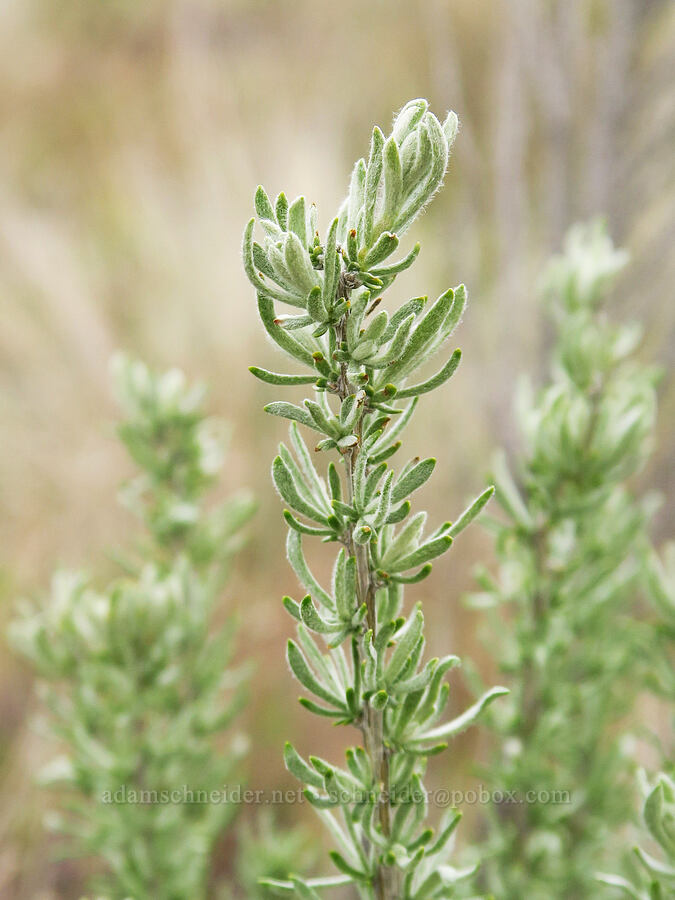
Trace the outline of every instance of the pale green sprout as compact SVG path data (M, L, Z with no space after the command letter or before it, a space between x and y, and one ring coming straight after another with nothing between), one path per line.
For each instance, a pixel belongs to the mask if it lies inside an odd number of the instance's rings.
M430 305L425 297L414 297L391 314L380 307L380 298L399 273L414 263L420 245L392 261L401 237L441 185L458 124L452 112L442 126L423 100L413 100L398 114L388 139L375 127L368 158L357 161L345 202L321 239L315 210L301 197L289 204L283 193L273 203L261 187L254 200L264 242L254 240L255 218L246 227L243 247L244 267L257 293L259 314L270 339L302 369L298 374L282 374L251 366L252 373L265 382L280 385L313 384L313 394L299 405L283 400L269 403L266 412L291 420L289 447L282 444L272 466L272 479L286 507L288 559L306 595L299 601L285 596L284 606L297 621L297 639L288 642L287 656L292 672L309 695L299 701L313 713L360 729L364 745L346 750L346 767L335 766L316 756L303 759L290 743L285 747L286 766L306 786L305 795L327 824L335 844L331 857L340 874L323 878L268 881L282 895L315 898L325 889L351 883L362 898L425 900L455 896L456 885L474 871L453 867L447 862L460 813L449 810L436 833L427 822L427 798L422 783L427 757L445 748L449 739L469 726L505 688L492 688L458 718L442 722L450 689L443 676L460 661L452 655L423 662L425 617L419 607L404 609L404 586L427 577L433 560L442 555L491 498L493 487L483 492L457 520L428 528L424 511L411 516L410 496L430 479L436 459L413 459L396 471L387 462L401 447L400 437L422 395L446 383L460 363L460 350L448 351L447 342L461 320L468 299L463 285L445 291ZM311 535L338 544L331 582L327 588L315 578L304 555L303 539ZM297 427L307 428L317 452L335 451L323 475ZM438 354L441 366L431 377L418 371ZM292 315L276 311L278 302L297 309Z

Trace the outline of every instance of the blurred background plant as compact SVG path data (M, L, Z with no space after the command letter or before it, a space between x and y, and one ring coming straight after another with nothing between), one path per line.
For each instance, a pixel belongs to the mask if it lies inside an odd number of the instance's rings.
M651 841L648 851L641 846L634 847L634 871L630 879L616 875L598 875L598 882L618 889L616 896L627 896L636 900L665 900L672 895L675 888L675 782L664 771L657 775L654 784L650 784L642 771L640 774L644 796L642 815L644 826L644 836ZM652 855L654 849L659 855Z
M629 249L632 261L617 284L613 306L618 320L639 314L646 332L639 356L664 366L655 452L634 482L636 490L652 485L667 496L652 525L656 544L672 533L673 384L675 259L671 251L674 227L675 9L669 0L513 0L509 3L388 0L277 4L264 0L166 0L50 3L46 0L17 0L0 5L0 298L0 420L4 440L0 454L0 617L10 618L10 598L38 591L60 559L79 567L121 541L129 527L128 513L108 500L130 468L118 444L97 424L113 417L105 371L111 351L121 345L162 368L174 363L212 385L211 406L237 425L222 489L268 483L268 463L285 428L271 429L257 414L269 391L244 371L250 359L274 370L276 352L261 353L257 313L239 263L240 225L249 215L251 189L262 180L272 190L304 191L324 209L338 206L351 162L361 152L372 121L383 121L410 96L428 96L433 109L456 109L461 127L446 187L416 226L423 246L413 278L425 290L460 271L473 296L471 352L439 398L448 415L412 425L410 439L424 456L437 455L452 441L453 461L419 497L434 518L463 505L466 484L481 482L495 446L517 447L511 400L517 375L546 368L550 335L531 285L572 221L605 212L615 241ZM257 734L250 756L251 788L296 788L278 751L291 731L301 753L320 744L338 761L341 743L329 726L322 732L295 704L296 691L280 648L290 629L277 597L294 586L282 552L262 565L263 547L281 547L285 527L272 492L260 491L259 542L245 546L227 591L247 616L247 654L266 661L254 677L250 707L242 713L242 730ZM81 865L51 862L33 775L54 751L27 726L33 706L30 674L12 655L0 653L0 896L17 900L77 896ZM461 645L491 684L497 676L475 633L481 614L448 605L445 573L433 573L417 592L436 625L429 637L430 654ZM477 528L464 535L463 554L454 560L452 594L471 588L472 562L485 557L490 541ZM457 739L452 770L485 749L478 729ZM656 699L640 703L640 717L662 738L672 730ZM216 850L217 875L232 873L235 855L229 837ZM414 284L404 272L390 292L406 300ZM483 811L466 806L460 844ZM661 764L658 751L643 747L641 761L652 772ZM440 758L428 787L444 785L449 771ZM297 807L278 810L282 825L298 815ZM471 695L458 690L458 706Z
M256 816L255 823L245 823L239 831L238 851L233 881L236 886L223 886L222 899L242 896L251 900L265 900L278 895L273 890L261 883L261 879L287 879L292 872L313 870L316 861L318 842L310 830L305 827L282 828L268 810L263 810Z
M659 500L650 494L636 499L627 487L627 479L643 468L654 443L656 370L634 360L642 330L637 323L617 324L607 302L608 290L627 263L627 253L615 249L601 221L573 227L565 239L563 253L553 258L546 271L541 291L550 306L556 330L551 380L536 394L529 380L521 383L517 404L524 446L513 467L499 454L493 466L497 498L507 517L491 521L499 564L496 579L484 567L477 572L483 590L470 598L474 606L493 611L488 645L498 653L511 696L491 715L500 739L486 777L494 790L512 791L517 799L489 807L487 884L496 897L513 900L527 895L535 900L593 896L595 867L601 862L619 866L622 848L621 829L631 821L633 808L633 747L624 722L659 667L652 662L659 625L645 620L637 600L648 579L649 524ZM522 802L531 789L569 798L564 802Z
M9 630L11 643L31 661L39 677L41 693L51 712L45 727L64 752L41 770L40 782L63 789L46 824L69 837L64 853L106 865L94 876L98 891L115 898L195 900L205 896L213 844L237 809L229 799L211 802L211 793L239 780L246 741L241 733L224 734L243 701L244 667L231 667L232 622L209 634L213 609L220 592L225 568L242 541L242 529L253 513L252 497L242 492L207 512L199 508L223 465L222 425L204 417L202 387L191 387L177 368L157 375L141 363L118 357L114 365L117 392L126 417L118 433L142 473L126 484L123 496L144 522L151 541L139 544L137 556L125 558L126 575L100 587L81 573L62 571L54 575L50 596L38 606L25 603Z

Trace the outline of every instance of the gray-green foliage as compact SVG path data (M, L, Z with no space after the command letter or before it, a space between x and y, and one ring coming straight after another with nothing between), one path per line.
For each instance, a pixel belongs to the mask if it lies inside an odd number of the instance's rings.
M255 218L246 227L243 250L246 271L257 292L259 313L268 335L300 368L299 374L279 374L252 366L254 376L276 385L313 384L313 394L299 405L282 399L268 404L266 412L292 420L289 446L282 444L272 466L272 477L286 508L288 558L306 595L299 601L284 597L285 607L297 621L297 640L288 641L288 663L307 694L300 702L313 713L361 729L364 745L346 751L346 768L333 765L314 755L305 761L289 743L285 753L287 767L305 786L306 797L325 821L336 843L331 855L340 875L273 883L281 893L315 898L322 887L352 883L361 897L426 899L453 897L455 884L465 873L447 863L448 849L460 814L450 811L436 834L427 821L427 798L422 783L427 757L445 747L449 738L469 725L503 689L493 688L457 720L441 721L450 689L443 676L459 662L453 655L424 661L424 616L419 606L404 608L404 585L420 581L492 496L490 487L456 521L427 529L426 512L411 513L410 496L432 476L435 459L412 459L395 471L387 462L401 447L400 437L422 395L447 381L458 366L460 353L447 350L448 340L459 323L467 302L464 285L446 291L433 303L416 296L391 313L379 306L383 293L418 254L419 244L406 254L396 254L401 236L441 184L458 123L452 112L442 126L423 100L414 100L399 113L388 139L375 127L368 159L356 162L347 199L321 239L315 210L301 197L289 204L283 193L273 203L260 187L254 203L264 238L261 244L254 240ZM338 545L331 584L325 588L315 578L304 556L303 539L313 535ZM317 450L336 452L321 476L297 425L307 428ZM436 373L427 377L421 367L439 354ZM294 314L281 313L276 303L297 308Z
M109 896L140 899L191 900L204 896L213 841L235 810L229 803L204 801L205 792L221 789L235 771L244 748L243 737L223 735L240 705L243 670L226 667L231 654L232 624L212 633L209 623L226 564L241 542L241 528L253 512L250 498L242 493L219 506L203 508L205 493L214 485L223 461L222 425L204 417L202 388L188 386L179 370L154 375L145 365L119 357L115 363L115 382L125 418L118 431L141 473L124 487L123 495L147 525L147 536L125 564L128 574L101 586L79 572L57 572L47 601L35 606L24 604L20 617L11 626L11 641L34 665L50 711L49 730L64 749L42 774L42 780L66 791L61 813L49 815L51 823L68 836L70 853L98 858L106 864L100 887Z
M675 783L666 773L660 772L653 785L649 785L643 775L643 788L645 796L642 815L648 838L653 843L654 851L646 850L639 846L633 848L638 870L630 881L622 876L601 874L597 876L599 882L617 888L623 896L627 896L636 900L666 900L675 893Z
M505 518L492 522L500 568L496 577L480 570L481 592L472 597L475 605L496 610L490 647L497 650L512 693L492 717L501 742L487 774L494 789L514 792L516 799L492 809L490 826L491 862L484 867L487 885L499 899L593 897L599 890L592 877L605 853L610 857L619 827L632 816L632 767L629 744L618 737L617 724L632 707L647 678L653 630L634 616L636 593L645 576L644 560L650 552L646 529L654 504L653 498L635 499L625 480L641 468L649 453L655 416L655 372L634 359L640 331L636 325L617 325L604 307L607 288L625 263L625 253L615 250L601 223L571 229L562 255L552 261L543 286L557 327L552 380L538 392L523 387L517 406L525 444L512 476L502 456L494 464L494 479ZM530 790L549 792L534 802L524 801ZM569 792L570 802L551 802L555 792ZM498 610L510 606L508 627Z
M263 883L264 879L284 879L298 869L310 869L315 863L317 844L311 832L303 827L290 827L264 812L257 816L253 826L238 826L238 849L236 865L235 883L247 900L268 900L275 895L275 891ZM223 899L241 895L236 891L230 893L226 887Z
M656 616L656 620L645 649L649 656L651 664L648 673L648 687L656 694L664 698L670 705L671 713L675 708L675 542L669 542L664 549L662 560L654 550L648 550L645 557L646 580L646 592Z
M654 784L650 784L644 772L639 773L643 797L642 819L648 833L639 840L651 840L651 845L646 849L640 846L634 847L632 865L627 877L616 874L601 874L597 876L599 882L618 889L622 895L638 900L665 900L675 894L675 784L672 779L672 751L664 748L664 764L670 767L670 772L659 772ZM646 589L658 617L644 649L650 656L647 686L668 703L667 711L671 719L675 700L675 543L666 545L663 564L653 550L646 553Z

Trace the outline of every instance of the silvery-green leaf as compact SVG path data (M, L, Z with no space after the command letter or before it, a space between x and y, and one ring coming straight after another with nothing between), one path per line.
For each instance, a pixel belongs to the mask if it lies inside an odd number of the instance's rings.
M308 247L310 235L307 234L307 222L305 202L305 198L301 196L293 201L288 210L288 229L298 237L303 248Z
M270 384L285 385L309 384L315 381L315 376L310 374L306 375L296 375L275 373L256 366L249 366L249 370L254 376L262 381Z
M487 706L499 697L509 693L508 689L503 687L494 687L488 691L474 704L462 714L449 722L428 731L416 735L415 742L432 741L456 735L470 726Z
M369 249L372 244L372 237L376 206L378 199L383 163L383 152L384 138L380 129L376 126L373 131L370 152L367 167L364 197L364 215L361 238L361 245Z
M495 489L494 486L490 486L462 513L457 521L452 526L447 529L447 534L454 538L470 524L479 514L494 494Z
M436 459L431 457L417 463L404 475L399 479L394 487L392 495L392 503L398 503L404 499L424 484L430 477L436 465Z
M255 207L257 215L262 219L266 219L270 220L276 224L277 221L274 210L267 194L262 186L258 186L255 197Z
M461 359L461 351L456 349L446 364L436 374L425 381L417 384L399 389L397 393L397 398L405 398L419 395L435 389L443 384L453 375L457 368Z

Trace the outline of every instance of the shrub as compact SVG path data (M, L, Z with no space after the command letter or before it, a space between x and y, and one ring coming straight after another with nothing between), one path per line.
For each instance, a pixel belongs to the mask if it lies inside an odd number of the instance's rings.
M37 608L25 603L9 634L15 647L30 660L39 675L42 694L50 709L49 730L65 751L45 769L41 781L67 790L62 812L49 815L49 822L69 837L69 853L96 857L107 869L97 886L113 898L192 900L205 895L211 848L235 808L226 802L212 802L211 791L219 791L234 772L245 748L243 737L233 732L224 743L225 732L241 704L243 669L227 668L234 631L231 623L211 634L210 620L230 558L242 542L242 528L252 513L252 499L243 493L216 507L204 509L204 495L214 484L223 462L223 427L203 414L203 388L189 386L177 369L156 375L141 363L119 357L114 365L115 383L125 416L118 433L141 472L123 489L123 498L146 525L146 538L125 561L126 574L99 588L82 573L58 572L54 577L49 598Z

